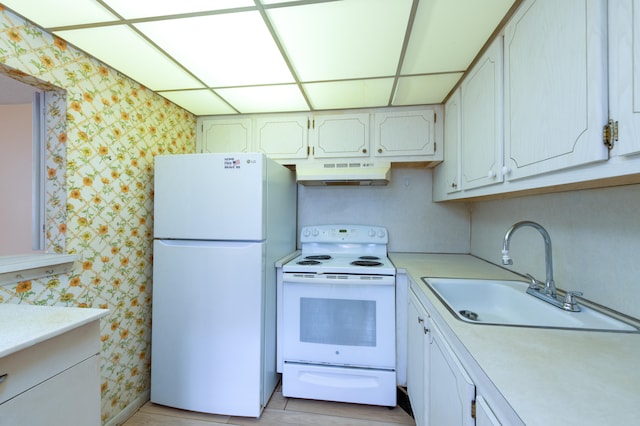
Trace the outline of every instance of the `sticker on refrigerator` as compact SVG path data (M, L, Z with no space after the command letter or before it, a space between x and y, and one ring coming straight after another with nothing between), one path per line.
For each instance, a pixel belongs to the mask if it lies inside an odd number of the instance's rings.
M225 158L224 161L224 168L227 169L239 169L241 163L240 159L232 158Z

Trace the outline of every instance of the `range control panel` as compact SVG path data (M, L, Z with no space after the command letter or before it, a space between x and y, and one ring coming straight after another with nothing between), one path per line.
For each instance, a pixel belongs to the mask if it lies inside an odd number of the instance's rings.
M306 226L302 228L300 238L301 243L313 242L314 243L342 243L365 244L388 244L388 236L386 227L361 225L316 225L314 226Z

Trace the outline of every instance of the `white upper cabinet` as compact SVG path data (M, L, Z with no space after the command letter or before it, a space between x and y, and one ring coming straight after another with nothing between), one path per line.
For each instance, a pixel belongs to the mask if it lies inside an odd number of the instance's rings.
M503 142L502 123L503 104L502 99L502 38L498 37L490 46L473 68L461 86L461 184L463 189L470 189L502 182L502 146Z
M197 152L219 153L230 152L252 152L252 120L249 118L226 118L224 119L213 119L203 120L197 129L198 137Z
M374 156L379 157L412 156L433 156L436 150L435 137L435 121L436 117L434 109L422 109L418 110L406 110L390 112L374 113Z
M460 145L460 117L461 113L460 108L460 88L458 88L445 103L444 110L444 161L434 169L434 196L437 200L444 198L444 194L450 194L460 191L460 163L459 159Z
M306 158L308 155L308 141L310 117L305 115L288 115L286 116L268 116L256 118L256 150L274 159L301 158Z
M640 153L640 0L616 0L608 2L609 12L609 70L610 86L609 91L610 115L611 119L618 122L618 134L619 140L615 141L612 151L612 155L624 155Z
M313 129L311 138L312 156L316 158L364 157L369 157L369 140L370 118L369 113L359 113L355 114L323 115L315 115Z
M599 0L527 0L517 11L505 28L504 42L505 164L504 172L508 181L608 159L608 150L602 142L602 127L607 121L607 47L606 2Z

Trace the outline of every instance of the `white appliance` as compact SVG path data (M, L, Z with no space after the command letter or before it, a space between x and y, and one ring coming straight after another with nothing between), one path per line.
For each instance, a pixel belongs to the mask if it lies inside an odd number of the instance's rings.
M195 411L227 415L259 417L278 381L276 369L276 276L274 262L296 249L296 187L294 173L260 154L231 153L226 154L196 154L157 156L155 160L154 256L153 277L151 397L153 403Z
M384 227L348 225L305 226L300 233L301 255L283 265L278 282L278 367L282 374L283 396L390 406L396 406L395 311L395 268L387 257L388 234Z

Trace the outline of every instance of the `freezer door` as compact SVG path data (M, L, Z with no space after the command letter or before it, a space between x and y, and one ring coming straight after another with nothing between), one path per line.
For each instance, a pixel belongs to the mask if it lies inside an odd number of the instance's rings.
M217 414L258 417L263 407L262 393L264 348L263 340L263 298L264 274L262 264L265 243L256 243L181 241L154 241L154 270L152 312L152 347L151 400L155 403L184 409Z
M265 186L266 180L266 162L263 154L192 154L157 156L155 160L154 215L154 237L162 239L168 238L177 239L261 241L265 238L265 220L264 207L266 196Z

